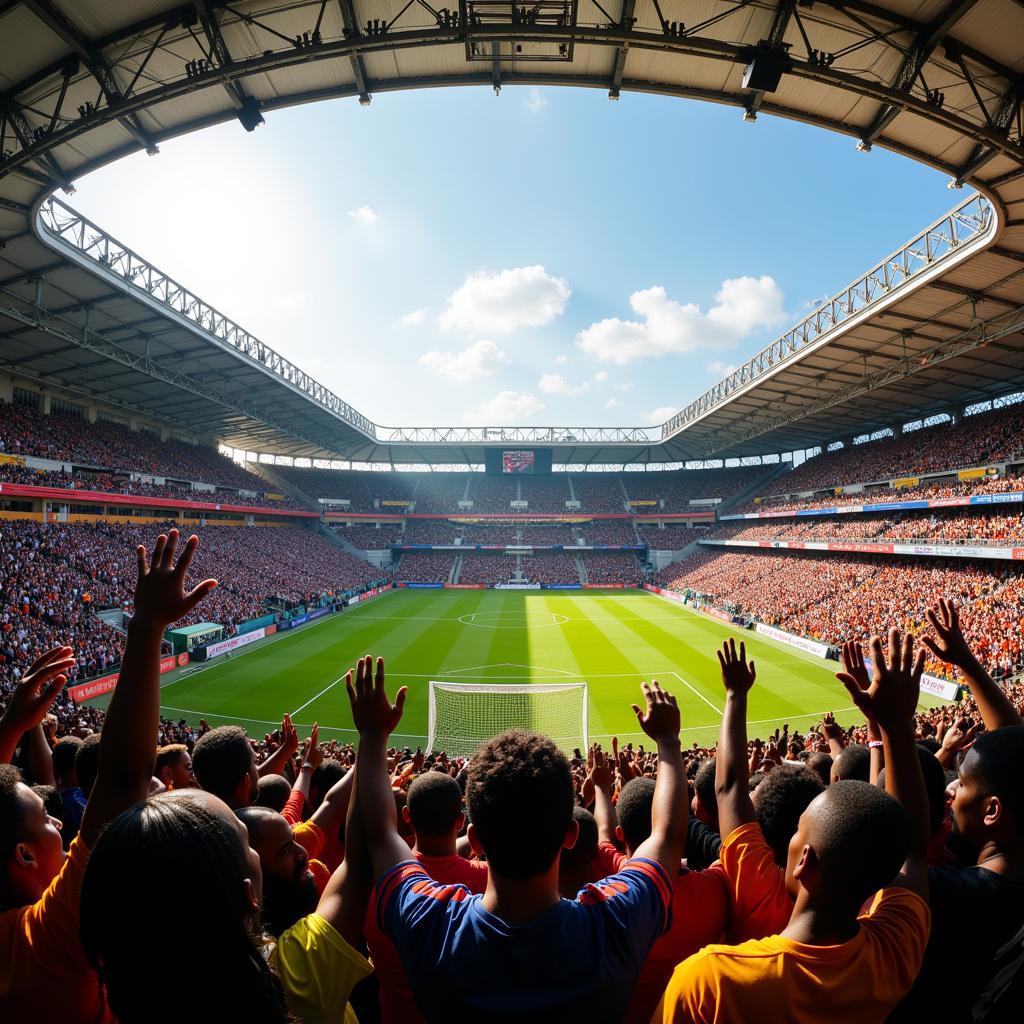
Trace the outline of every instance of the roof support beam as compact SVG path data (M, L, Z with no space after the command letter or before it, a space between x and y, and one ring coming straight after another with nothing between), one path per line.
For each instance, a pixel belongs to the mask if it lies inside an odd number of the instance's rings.
M623 79L628 47L620 46L617 50L611 83L608 95L610 100L618 100ZM634 14L637 0L623 0L623 4L619 27L626 30L631 30L635 22Z
M936 48L951 30L976 4L979 0L951 0L948 6L934 19L921 29L904 58L892 82L892 88L909 94L922 69ZM860 139L860 148L866 152L903 109L896 104L883 104Z
M1024 74L1015 79L1010 88L1001 99L998 109L994 115L983 109L984 115L989 119L992 130L1001 136L1006 137L1024 99ZM968 158L955 174L953 186L959 188L974 174L998 154L995 147L976 144Z
M796 6L796 0L780 0L773 16L773 20L768 35L768 42L778 47L782 42ZM745 104L744 121L754 121L765 94L764 90L753 90L749 92L750 100Z
M500 43L497 39L491 42L492 60L492 86L496 95L500 95L501 87Z
M371 98L365 66L362 56L354 54L349 57L358 92L359 103L364 106L370 104ZM343 24L343 33L347 39L360 34L354 7L353 0L338 0Z
M217 63L222 69L231 66L234 62L221 32L219 19L207 0L193 0L193 4L206 36L210 49L210 53L216 57ZM239 114L253 106L256 102L238 82L226 78L222 84L236 110ZM255 126L251 128L243 120L243 124L250 132Z
M85 65L96 79L109 105L115 105L121 100L122 90L113 70L84 34L60 11L53 7L49 0L24 0L25 6L56 35L60 38ZM152 156L159 152L157 145L135 114L127 114L118 118L119 122L138 144Z

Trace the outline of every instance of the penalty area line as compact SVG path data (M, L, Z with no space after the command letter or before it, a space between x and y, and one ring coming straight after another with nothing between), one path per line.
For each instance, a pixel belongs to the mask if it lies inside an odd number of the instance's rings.
M720 716L724 715L724 709L718 707L710 700L686 680L678 672L672 671L666 674L672 675L698 697L702 700Z
M340 682L345 679L345 675L339 677L326 687L299 707L294 711L290 713L290 717L294 718L297 714L312 704L322 696L331 690Z

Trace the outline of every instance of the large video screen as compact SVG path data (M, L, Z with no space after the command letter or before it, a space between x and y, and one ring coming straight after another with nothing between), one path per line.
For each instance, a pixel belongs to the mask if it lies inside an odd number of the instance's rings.
M504 450L502 454L502 472L508 474L532 474L534 470L535 455L533 450Z

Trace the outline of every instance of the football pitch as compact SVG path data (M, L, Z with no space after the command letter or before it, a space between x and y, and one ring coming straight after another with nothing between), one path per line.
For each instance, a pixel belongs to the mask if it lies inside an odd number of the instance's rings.
M343 675L364 653L384 657L391 696L401 684L409 688L405 712L394 742L415 747L427 739L429 680L463 683L587 683L590 739L607 743L611 737L642 742L630 704L639 701L641 680L656 679L677 696L682 711L683 745L712 743L717 735L724 698L715 651L729 635L744 639L759 674L749 705L750 734L763 736L787 722L797 729L807 729L826 712L834 711L843 725L855 724L859 717L833 672L839 666L721 622L645 592L632 590L565 592L399 590L205 666L193 668L161 689L162 713L171 719L206 720L213 726L236 723L254 735L271 730L289 712L304 738L313 722L319 722L323 739L355 740Z

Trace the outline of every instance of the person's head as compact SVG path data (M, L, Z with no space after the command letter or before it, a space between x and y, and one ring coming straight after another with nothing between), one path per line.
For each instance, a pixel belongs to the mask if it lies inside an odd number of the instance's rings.
M901 868L909 849L910 827L908 815L900 803L877 786L854 780L842 780L832 784L812 800L801 816L789 846L785 872L786 888L795 900L803 890L814 900L840 909L854 919L866 899L893 879Z
M309 868L309 859L306 851L294 838L292 827L281 814L266 807L252 806L237 810L237 816L246 828L251 846L259 856L263 880L262 918L266 930L275 937L316 909L318 898L316 882Z
M767 774L753 794L753 802L759 825L766 841L773 851L775 862L781 867L785 866L790 841L797 830L799 819L812 800L824 790L824 784L819 777L804 767L794 768L779 767Z
M291 794L291 785L285 777L277 774L271 774L260 777L258 784L258 792L254 802L254 806L268 808L277 812L282 811Z
M823 785L827 785L831 782L831 778L833 765L833 759L830 753L820 751L811 754L806 763L806 767L822 780Z
M576 841L577 825L573 818L574 790L567 759L550 740L537 734L518 731L508 731L483 744L472 758L466 790L466 797L472 829L486 856L490 869L495 876L526 880L552 871L562 847L571 847Z
M455 841L465 821L462 805L462 792L455 780L446 774L435 772L427 772L413 780L407 792L406 805L402 810L402 818L415 832L418 844L428 841L450 843L453 853Z
M35 784L30 787L34 793L40 797L43 801L46 813L55 818L60 818L63 808L60 792L55 786L42 784Z
M590 867L597 852L598 842L598 832L596 820L592 814L584 808L577 806L573 808L573 819L579 828L575 844L570 848L563 848L560 853L559 874L559 891L562 898L573 899L589 878Z
M65 789L77 786L78 782L75 770L75 760L83 741L76 736L66 736L57 741L52 751L53 768L58 788Z
M20 774L13 765L0 765L0 911L37 902L60 870L65 856L60 832L61 820L48 813L43 799L22 781Z
M331 788L346 775L346 768L338 761L334 759L325 759L312 773L308 802L313 812L319 807L324 797Z
M870 775L870 752L867 747L857 744L852 744L842 749L833 761L831 782L850 780L868 782Z
M92 851L81 888L81 937L84 950L103 982L110 1007L121 1024L168 1024L182 1020L178 1001L153 998L153 958L155 950L187 950L189 986L203 993L203 1019L263 1021L272 1024L290 1020L282 990L260 951L258 920L262 882L259 857L249 846L246 830L223 801L196 788L153 796L119 815L106 828Z
M222 726L205 733L195 744L192 758L194 775L201 788L214 794L234 809L250 805L258 794L258 776L255 753L244 731L238 726Z
M717 832L719 827L718 818L717 798L715 786L715 773L716 759L712 757L701 762L693 779L693 785L694 795L692 805L692 813L710 829Z
M630 855L650 836L652 829L652 812L655 780L644 777L631 779L621 790L616 808L618 824L616 831L617 838L624 843L627 851Z
M82 741L75 758L75 772L79 786L88 800L95 782L99 766L100 734L94 732Z
M977 855L989 847L1019 856L1024 846L1024 726L1006 726L979 736L961 764L959 774L960 783L953 800L954 827Z
M192 759L185 744L174 743L159 747L157 751L154 774L163 783L167 790L176 790L196 786L196 779L193 773Z
M925 743L921 742L916 745L928 799L929 813L929 830L934 833L944 825L946 814L946 782L944 769ZM885 788L886 770L883 766L878 777L878 787Z

